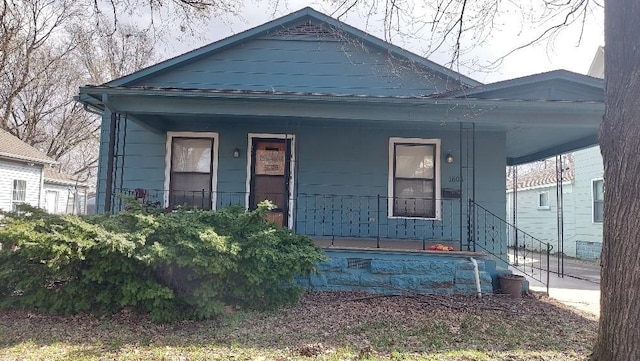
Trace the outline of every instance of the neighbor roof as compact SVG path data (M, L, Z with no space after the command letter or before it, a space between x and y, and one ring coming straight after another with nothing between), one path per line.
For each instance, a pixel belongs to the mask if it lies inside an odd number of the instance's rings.
M519 175L517 179L517 186L518 190L521 190L529 188L549 186L555 186L557 182L557 172L555 166L548 167L539 169L535 169L523 175ZM574 181L575 176L573 160L569 158L564 165L564 170L562 176L563 182L570 181ZM510 176L507 180L506 185L507 190L513 190L513 180Z
M308 18L314 19L344 32L349 35L362 40L366 44L387 51L392 55L404 58L460 82L466 86L475 86L483 84L477 81L411 52L394 45L349 25L317 11L310 7L306 7L282 17L245 31L156 64L126 76L111 81L103 84L109 86L125 86L130 83L160 72L166 71L181 65L195 61L203 57L229 48L251 39L257 38L274 30L281 30L292 24Z
M44 173L44 183L50 183L64 185L69 185L76 186L87 187L87 184L75 178L71 175L66 173L61 172L57 169L53 168L45 168Z
M15 136L0 128L0 157L16 160L36 163L41 164L54 164L57 162L45 154L34 147L21 140Z

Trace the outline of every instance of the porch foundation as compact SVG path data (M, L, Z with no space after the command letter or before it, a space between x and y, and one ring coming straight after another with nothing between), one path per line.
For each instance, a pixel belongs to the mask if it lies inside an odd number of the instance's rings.
M495 270L495 262L487 259L484 254L469 252L399 251L362 249L326 248L325 253L330 259L318 265L318 273L298 280L299 284L316 291L361 291L385 294L475 294L476 290L474 267L469 258L473 257L478 263L482 293L493 293L492 274Z

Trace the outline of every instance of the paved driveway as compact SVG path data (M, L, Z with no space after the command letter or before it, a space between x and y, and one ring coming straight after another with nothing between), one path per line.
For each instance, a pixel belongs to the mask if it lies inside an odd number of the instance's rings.
M599 317L600 311L600 266L598 262L583 261L565 258L563 262L559 260L555 257L550 257L550 268L552 272L550 275L549 295L562 303L593 314ZM546 292L546 287L542 284L529 278L530 290L538 292ZM559 261L560 261L560 269L564 268L564 278L557 273ZM514 273L520 274L515 269Z

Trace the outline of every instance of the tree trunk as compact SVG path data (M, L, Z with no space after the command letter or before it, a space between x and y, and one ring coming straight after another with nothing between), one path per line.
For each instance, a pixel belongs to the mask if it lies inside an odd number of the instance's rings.
M640 163L640 0L607 0L605 4L605 115L600 132L600 144L604 162L605 195L604 206L604 221L601 280L601 313L597 340L591 361L640 361Z

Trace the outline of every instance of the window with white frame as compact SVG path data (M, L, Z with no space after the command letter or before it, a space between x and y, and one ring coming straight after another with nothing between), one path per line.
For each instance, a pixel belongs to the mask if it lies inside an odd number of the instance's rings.
M214 138L204 137L193 137L171 136L170 151L171 153L170 162L169 205L172 207L183 206L207 209L211 209L214 190L212 186L214 174Z
M538 208L541 209L549 209L550 207L549 198L549 194L548 190L543 192L539 192L538 195Z
M439 149L440 141L436 139L402 138L390 138L389 149L390 154L389 161L389 217L396 217L421 218L435 219L439 218L439 206L438 195L440 191L439 172Z
M27 184L26 180L13 179L12 198L12 210L17 211L19 205L26 203L26 188Z
M594 223L599 223L603 222L604 218L604 182L601 178L596 180L592 180L592 188L593 220Z

